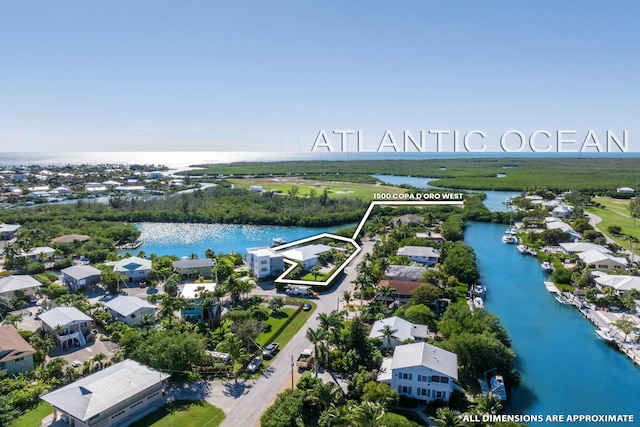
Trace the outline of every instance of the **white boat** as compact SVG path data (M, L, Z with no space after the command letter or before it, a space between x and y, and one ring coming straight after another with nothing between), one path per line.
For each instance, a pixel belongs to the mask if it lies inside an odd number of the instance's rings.
M570 304L570 301L567 299L568 298L561 293L558 293L555 298L556 300L562 304Z
M507 398L506 389L502 375L496 375L490 379L490 383L491 389L490 391L497 397L504 402Z
M478 297L476 297L473 299L473 303L476 308L483 308L483 302L482 298Z
M554 270L553 264L548 261L544 261L541 265L541 268L546 271L549 272L553 272Z
M518 239L515 235L511 234L505 234L502 238L502 242L508 244L516 244L518 243Z
M484 297L486 291L486 287L480 284L476 284L473 288L473 293L478 296L483 297Z
M520 253L525 254L529 253L528 252L528 248L524 245L520 245L522 244L518 245L517 244L517 249Z
M595 331L597 337L602 340L608 342L614 342L615 338L609 334L611 330L610 328L608 331L602 328L600 328Z

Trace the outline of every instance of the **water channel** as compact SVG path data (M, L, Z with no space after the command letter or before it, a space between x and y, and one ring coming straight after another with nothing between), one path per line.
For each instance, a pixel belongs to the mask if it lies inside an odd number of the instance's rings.
M615 415L634 414L636 424L640 424L640 369L625 356L612 347L596 338L595 327L573 307L559 304L542 283L550 278L541 268L537 258L520 254L513 245L503 244L501 239L506 229L505 225L471 222L465 232L465 242L474 248L481 274L481 280L488 290L485 308L498 316L509 334L516 357L516 366L522 377L521 386L512 390L507 410L510 414L549 415ZM420 188L431 188L425 178L390 176L376 176L393 185L407 184ZM485 205L492 211L506 210L503 200L514 193L488 190ZM540 423L535 425L555 425L555 423Z

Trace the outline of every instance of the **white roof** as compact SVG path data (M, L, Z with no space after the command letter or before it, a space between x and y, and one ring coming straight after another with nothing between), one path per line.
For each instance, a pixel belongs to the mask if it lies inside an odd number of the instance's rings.
M35 279L31 276L27 275L12 275L6 277L0 278L0 292L9 292L26 289L34 287L41 287L41 283Z
M48 255L53 254L56 250L50 247L36 247L25 253L25 256L38 256L39 254L43 254Z
M60 270L63 274L77 280L80 280L89 277L101 274L101 270L89 265L77 265L73 266Z
M17 230L22 226L14 224L10 224L2 223L4 224L0 224L0 232L13 232Z
M170 376L169 375L152 369L133 360L125 360L45 395L40 398L64 412L80 420L85 421L118 405L130 398L139 394L157 385Z
M397 255L424 257L439 258L440 254L438 250L434 249L433 247L411 246L404 246L399 248L396 254Z
M445 350L423 342L417 343L397 346L394 351L393 358L391 365L391 370L423 366L455 379L458 378L457 354Z
M298 261L303 261L312 259L316 258L319 254L334 249L330 246L321 244L314 244L292 249L282 252L282 254L285 258L292 259Z
M42 322L48 325L52 328L54 328L59 325L65 326L77 322L87 321L88 322L92 321L92 318L82 312L74 307L57 307L41 314L40 318Z
M595 277L595 281L604 287L610 287L616 290L628 291L633 289L640 290L640 277L636 276L618 275L605 275L607 274Z
M592 250L596 250L602 253L611 253L611 251L604 246L586 242L578 242L576 243L560 243L559 245L567 252L571 253L584 252Z
M183 288L180 293L180 297L189 300L193 300L197 299L202 291L201 288L205 288L203 290L212 292L215 290L216 284L214 283L193 283L189 284L185 284Z
M369 337L372 338L384 338L381 332L385 325L389 325L392 329L396 330L394 337L403 343L406 339L425 338L428 332L428 327L424 325L413 324L410 322L397 316L393 316L385 319L377 320L372 327Z
M612 256L612 255L600 252L596 249L584 252L578 254L578 256L581 260L587 264L595 263L600 261L609 260L617 263L621 265L626 267L628 263L627 262L626 258Z
M107 262L106 265L113 266L114 271L119 272L133 271L142 270L149 270L152 268L152 264L151 260L144 259L139 257L134 256L113 262Z
M136 312L140 309L146 308L150 308L154 309L157 307L143 299L133 296L119 296L105 303L105 306L118 313L123 316L128 316Z

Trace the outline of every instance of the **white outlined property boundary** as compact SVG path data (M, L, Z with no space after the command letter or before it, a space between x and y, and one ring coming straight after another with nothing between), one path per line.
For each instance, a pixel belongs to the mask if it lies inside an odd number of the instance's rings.
M341 264L327 280L323 282L299 280L285 279L286 276L297 266L297 262L285 258L285 262L290 265L279 277L274 280L275 283L313 286L328 286L351 262L361 251L362 247L356 243L356 238L360 233L375 206L388 205L450 205L464 207L464 201L372 201L351 238L344 237L328 233L323 233L272 248L274 251L278 252L288 248L310 242L314 240L325 238L329 238L349 243L353 245L355 249L353 253Z

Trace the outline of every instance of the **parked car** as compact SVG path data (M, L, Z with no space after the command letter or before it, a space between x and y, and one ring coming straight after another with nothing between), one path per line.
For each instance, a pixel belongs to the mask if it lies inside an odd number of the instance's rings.
M305 311L310 311L312 307L311 304L307 303L306 303L302 306L302 310Z
M246 369L246 372L250 373L254 373L255 372L259 369L262 364L263 360L261 356L256 356L251 360Z
M277 352L279 348L279 344L274 342L266 346L262 351L262 353L263 357L268 358L272 358Z

